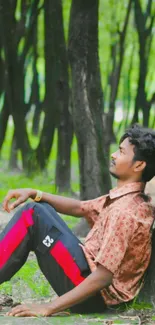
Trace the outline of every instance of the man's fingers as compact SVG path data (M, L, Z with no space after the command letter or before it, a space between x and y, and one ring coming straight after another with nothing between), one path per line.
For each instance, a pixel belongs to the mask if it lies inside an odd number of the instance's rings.
M8 204L11 199L17 197L14 195L16 194L11 191L9 191L5 197L2 204L4 210L7 210L9 213L9 208Z
M29 190L27 189L18 189L14 190L10 190L4 199L3 204L2 202L3 209L7 211L7 212L11 212L9 211L12 210L19 205L24 202L29 198ZM11 199L15 199L15 201L11 203L10 204Z
M11 316L15 316L17 314L21 312L24 312L28 310L28 307L25 305L17 305L17 306L12 308L10 311L11 312L6 313L10 316L11 314Z
M34 316L36 317L37 316L36 312L32 311L31 310L28 306L24 305L21 305L17 306L11 309L11 311L7 313L7 316L22 317L34 317Z
M9 201L13 198L15 198L15 195L8 194L5 198L2 205L4 210L7 210L5 211L9 212L19 205L25 201L25 197L22 196L21 198L21 196L16 199L13 203L9 204Z
M7 195L4 199L2 205L5 210L8 204L9 199L9 195Z
M13 316L18 317L37 317L37 315L36 314L29 311L24 311L26 312L21 312Z
M9 208L11 209L9 210L12 210L25 201L26 200L22 197L19 197L15 202L11 203Z
M14 307L6 314L7 316L22 317L38 317L43 316L41 317L46 317L50 315L47 305L42 304L44 305L29 304L31 305L27 304L29 305L19 305L15 307Z
M22 310L23 312L23 304L21 309L20 306L22 305L17 305L17 306L12 308L8 313L7 311L7 315L10 315L8 316L15 314L17 312L18 312Z
M13 312L15 313L11 312L7 315L9 316L16 317L37 317L36 313L32 312L29 310L24 310L26 311Z

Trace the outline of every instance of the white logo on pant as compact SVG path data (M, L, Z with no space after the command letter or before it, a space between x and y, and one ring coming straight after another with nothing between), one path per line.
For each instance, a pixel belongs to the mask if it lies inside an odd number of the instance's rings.
M43 241L43 243L46 247L50 247L51 245L54 241L54 239L49 237L48 234Z

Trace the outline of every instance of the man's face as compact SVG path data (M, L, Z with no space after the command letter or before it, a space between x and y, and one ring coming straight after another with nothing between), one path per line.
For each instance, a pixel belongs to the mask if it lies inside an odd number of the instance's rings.
M133 152L134 147L135 146L130 143L128 138L126 138L120 145L118 150L111 155L111 161L109 170L112 176L113 176L118 179L122 180L126 180L131 178L134 174L134 164L133 160L134 156L134 150Z

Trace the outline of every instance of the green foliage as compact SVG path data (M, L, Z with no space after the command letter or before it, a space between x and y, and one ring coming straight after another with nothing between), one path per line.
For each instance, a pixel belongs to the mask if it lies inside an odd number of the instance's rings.
M66 40L67 42L68 37L69 21L70 14L71 4L72 1L70 0L64 0L62 1L63 9L64 25L64 31Z
M47 281L39 269L36 260L29 260L16 274L11 280L11 281L3 283L1 286L1 293L5 293L6 294L15 296L14 298L19 301L22 301L22 299L49 297L51 296L51 288ZM18 292L16 292L17 288L18 285Z
M19 154L19 170L9 170L8 167L9 158L11 147L11 141L14 129L11 120L8 127L5 140L2 149L1 153L0 166L1 173L0 192L0 200L1 202L8 189L15 188L25 187L38 188L44 191L48 192L57 193L57 190L55 186L55 170L56 166L57 146L57 134L56 132L53 145L49 160L48 166L46 171L38 173L38 171L29 177L25 175L24 171L22 171L21 166L21 158ZM71 160L72 170L72 190L78 193L79 189L79 179L78 160L77 145L75 137L74 138L72 148ZM31 135L31 122L29 122L28 133L29 131L29 137L33 148L37 147L38 140L35 136ZM71 193L63 193L68 195Z
M130 307L136 310L139 310L152 309L152 305L148 303L142 302L137 303L139 302L133 302L133 303Z

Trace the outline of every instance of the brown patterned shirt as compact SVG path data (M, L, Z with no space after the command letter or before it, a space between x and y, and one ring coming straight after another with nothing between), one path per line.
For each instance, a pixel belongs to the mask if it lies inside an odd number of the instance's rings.
M91 269L91 272L95 270L98 264L102 265L113 273L113 277L112 284L101 291L104 300L107 305L113 305L132 300L138 293L141 287L143 275L149 263L151 252L151 230L154 219L154 207L150 204L150 199L146 200L143 192L144 190L144 183L136 182L111 190L108 195L99 197L97 199L81 202L83 213L92 228L86 237L83 249Z

